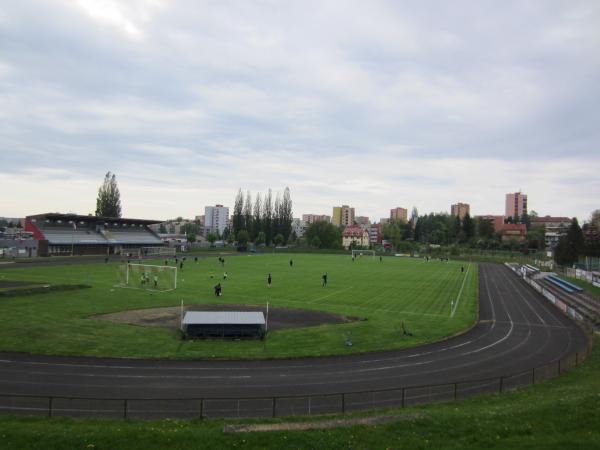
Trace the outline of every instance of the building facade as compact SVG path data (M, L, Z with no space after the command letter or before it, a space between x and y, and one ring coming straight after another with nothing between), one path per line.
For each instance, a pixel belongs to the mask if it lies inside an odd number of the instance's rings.
M355 219L355 223L364 227L369 226L370 224L370 222L369 217L363 216L356 216Z
M333 207L333 211L331 221L332 224L338 226L349 226L354 224L355 220L355 208L351 207L347 205L343 205L340 207Z
M308 224L310 224L319 221L331 222L331 216L327 215L306 214L302 214L302 220Z
M571 223L571 219L568 217L559 217L545 216L543 217L531 217L530 222L532 228L544 228L545 234L545 246L548 248L555 248L561 237L565 235Z
M390 220L393 220L407 222L408 216L407 209L401 207L397 207L390 210Z
M466 215L470 215L470 205L468 204L459 202L459 203L451 205L451 215L456 216L460 218L460 220L463 220Z
M371 244L380 244L381 242L381 224L371 224L367 229L367 231L369 235L369 240Z
M298 238L303 237L305 233L308 226L307 222L298 218L294 218L292 221L291 225L292 233Z
M520 192L512 193L506 194L505 203L505 217L514 217L516 216L520 218L524 215L528 213L527 195Z
M204 227L205 231L205 236L212 232L217 233L220 237L229 224L229 208L218 204L214 206L205 206L205 223Z
M370 244L369 232L360 226L356 225L350 225L345 228L342 234L342 243L343 247L347 249L351 247L351 246L358 247L368 248Z

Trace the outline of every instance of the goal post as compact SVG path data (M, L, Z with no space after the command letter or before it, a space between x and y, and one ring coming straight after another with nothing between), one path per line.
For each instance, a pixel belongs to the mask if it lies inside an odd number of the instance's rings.
M119 266L117 276L117 287L132 288L159 291L170 291L177 288L177 267L143 264L128 263Z
M176 256L176 247L140 247L141 256L147 257L160 256Z
M357 256L361 256L366 255L364 256L371 255L374 259L376 255L374 250L352 250L352 258L356 258Z

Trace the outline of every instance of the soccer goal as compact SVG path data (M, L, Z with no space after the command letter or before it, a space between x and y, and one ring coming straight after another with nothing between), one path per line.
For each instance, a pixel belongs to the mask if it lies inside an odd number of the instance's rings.
M141 255L145 257L173 256L177 255L176 254L176 248L172 247L141 247Z
M358 256L372 256L372 258L375 258L376 255L374 250L352 250L352 257L353 259L357 257Z
M118 280L117 287L135 288L139 289L163 291L170 291L177 288L177 267L130 263L119 266L118 273Z

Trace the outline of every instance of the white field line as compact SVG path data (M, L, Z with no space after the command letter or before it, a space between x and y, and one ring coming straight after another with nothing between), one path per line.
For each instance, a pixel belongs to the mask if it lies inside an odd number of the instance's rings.
M457 298L452 309L450 317L452 318L454 315L459 302L463 291L464 285L468 276L468 275L470 268L470 263L469 265L466 272Z
M348 287L343 289L335 291L329 294L310 300L305 303L315 303L317 302L325 299L332 296L349 290L353 288L352 287Z

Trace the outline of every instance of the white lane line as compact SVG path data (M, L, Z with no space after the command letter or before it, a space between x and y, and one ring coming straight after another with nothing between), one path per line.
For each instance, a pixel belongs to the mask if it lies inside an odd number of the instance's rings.
M452 318L454 315L459 302L462 294L463 290L471 265L469 264L467 271L464 278L457 298L452 309L450 317Z

